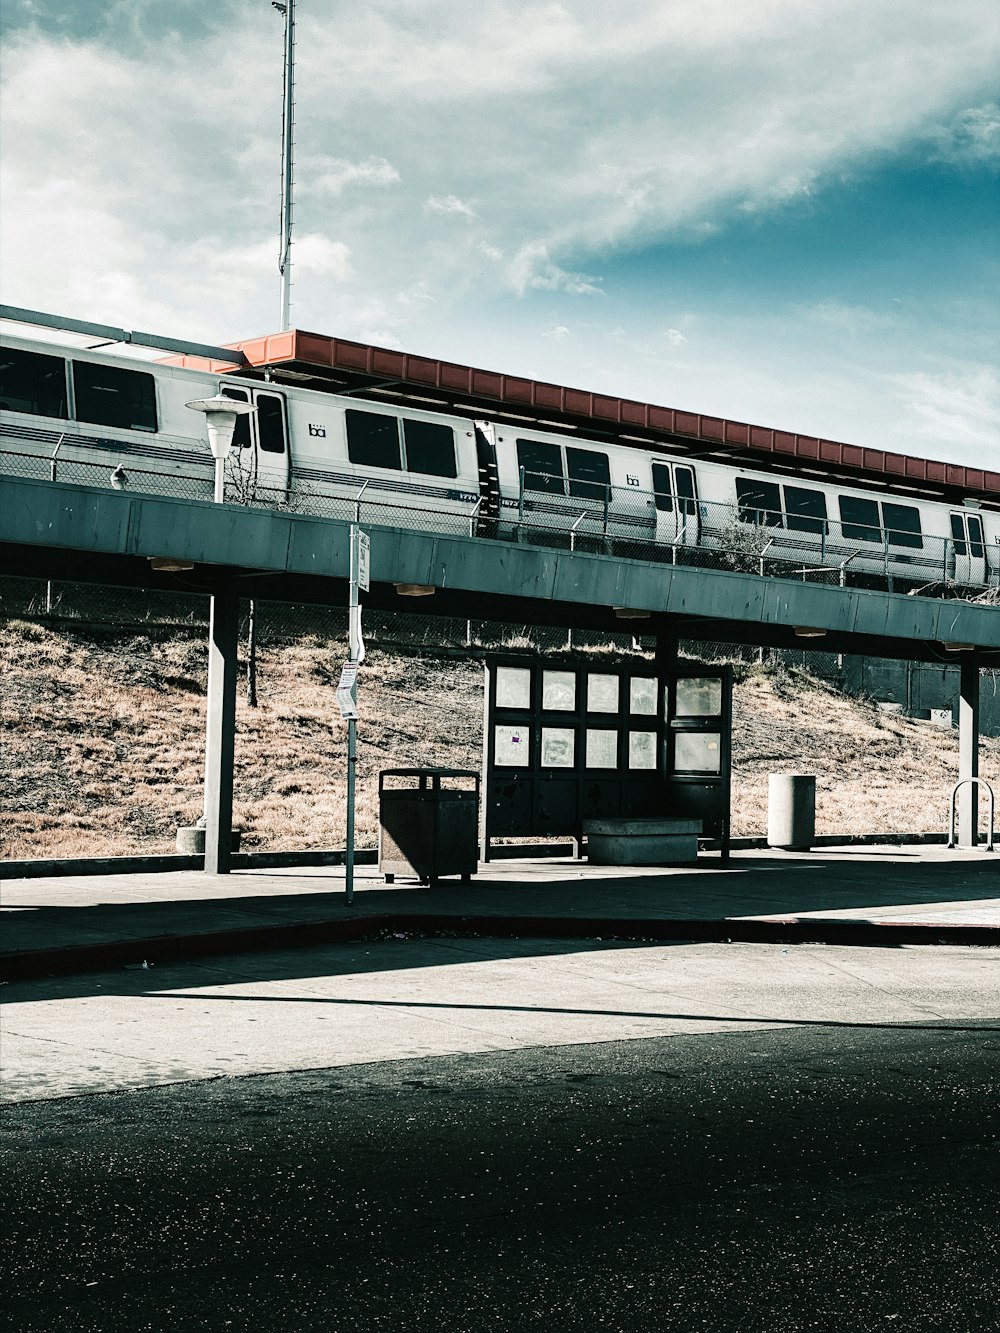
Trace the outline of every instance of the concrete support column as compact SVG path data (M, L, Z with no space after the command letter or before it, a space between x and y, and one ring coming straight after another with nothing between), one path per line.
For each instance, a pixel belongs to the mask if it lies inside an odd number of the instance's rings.
M959 737L959 780L979 777L979 747L980 669L977 659L971 654L962 659L960 666ZM959 791L958 840L959 847L976 847L978 843L978 785L969 783Z
M205 872L215 874L230 873L238 646L239 598L225 586L211 598L206 743L205 796Z

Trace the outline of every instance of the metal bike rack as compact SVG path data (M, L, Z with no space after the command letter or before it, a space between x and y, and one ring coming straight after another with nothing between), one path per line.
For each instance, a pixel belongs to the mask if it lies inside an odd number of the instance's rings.
M976 787L981 786L985 787L989 800L989 838L983 850L987 852L994 852L994 809L995 805L993 788L987 780L976 777L966 777L955 783L951 792L947 848L952 849L956 848L955 831L955 824L957 793L962 786L968 783Z

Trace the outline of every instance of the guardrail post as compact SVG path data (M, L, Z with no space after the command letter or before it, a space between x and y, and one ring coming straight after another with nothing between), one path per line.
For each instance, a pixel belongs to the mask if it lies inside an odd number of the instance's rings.
M222 585L211 596L206 730L205 785L205 872L212 874L229 874L231 850L236 696L238 663L239 599L228 585Z
M975 780L979 779L979 699L980 669L978 661L973 654L964 654L960 666L959 733L959 781L971 783L968 799L963 799L959 812L959 846L976 847L978 843L978 793Z

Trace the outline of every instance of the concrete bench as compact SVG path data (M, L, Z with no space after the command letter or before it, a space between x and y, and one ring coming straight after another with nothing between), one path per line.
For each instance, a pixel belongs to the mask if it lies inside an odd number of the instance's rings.
M588 859L592 864L646 866L695 861L697 854L697 840L702 830L701 820L659 818L586 819L582 826L588 841Z

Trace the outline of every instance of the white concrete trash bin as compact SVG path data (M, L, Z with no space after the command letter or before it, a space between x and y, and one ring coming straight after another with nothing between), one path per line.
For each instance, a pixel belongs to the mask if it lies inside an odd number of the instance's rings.
M768 832L767 842L770 847L788 850L810 850L815 837L815 797L816 775L798 774L770 774L769 779Z

